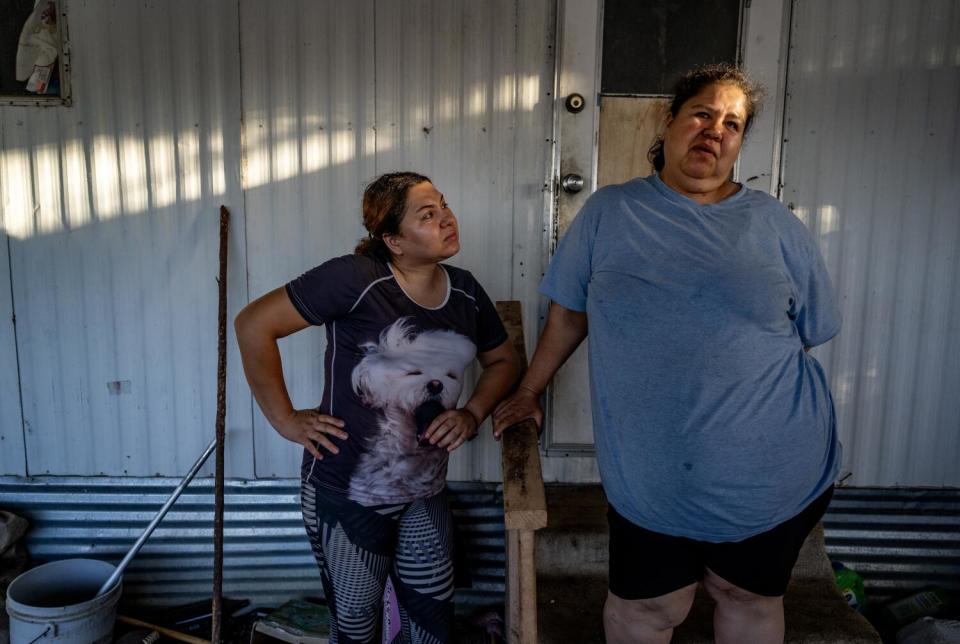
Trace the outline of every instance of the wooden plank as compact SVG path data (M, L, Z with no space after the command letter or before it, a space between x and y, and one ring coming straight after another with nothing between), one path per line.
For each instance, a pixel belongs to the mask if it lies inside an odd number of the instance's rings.
M209 640L198 638L181 632L124 615L118 614L116 620L129 625L153 630L167 638L178 641L185 642L189 644L212 644Z
M513 644L536 644L538 640L538 617L537 604L535 530L508 530L506 534L507 551L507 641Z
M547 527L547 513L538 444L538 433L536 425L532 420L528 420L508 429L503 435L501 453L504 493L504 505L505 525L507 530L525 529L534 530Z
M547 523L546 501L539 455L539 429L531 419L510 428L503 435L501 451L504 493L504 510L506 531L507 601L506 611L507 641L513 644L535 644L538 640L535 541L535 530L545 527ZM495 305L521 361L521 370L525 371L527 363L520 302L515 301L500 301Z
M652 173L653 169L647 158L647 152L662 128L669 103L668 98L602 96L600 111L597 187L624 182L639 176L646 176Z
M511 428L503 434L501 454L501 460L504 490L504 502L505 524L507 530L522 529L537 530L547 525L547 514L538 444L539 434L536 425L531 419ZM499 301L496 306L510 337L521 359L522 369L525 370L527 362L523 335L520 303L516 301Z
M520 541L519 530L506 530L506 621L507 641L511 644L516 644L521 641L522 633L521 608Z
M518 530L519 536L520 615L521 634L520 639L521 644L538 644L536 569L535 544L535 532L531 530Z
M496 302L496 309L508 333L509 338L521 359L521 375L526 371L528 359L527 361L526 349L523 334L521 306L520 302L513 300Z

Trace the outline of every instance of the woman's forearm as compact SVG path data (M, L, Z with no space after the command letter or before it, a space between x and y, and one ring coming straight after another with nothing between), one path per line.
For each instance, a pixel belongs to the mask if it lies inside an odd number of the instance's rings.
M511 349L512 358L506 357L484 366L483 370L472 395L464 407L475 417L479 426L493 410L497 403L510 393L519 376L520 370L519 359Z
M585 312L573 311L555 303L551 303L546 324L538 342L532 361L519 386L538 394L543 393L556 373L587 335L588 331L587 317Z

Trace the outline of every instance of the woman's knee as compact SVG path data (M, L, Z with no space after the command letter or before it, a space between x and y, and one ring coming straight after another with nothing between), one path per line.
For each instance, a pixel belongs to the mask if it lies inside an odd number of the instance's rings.
M704 587L720 608L755 614L759 616L773 614L782 611L782 596L772 597L757 594L737 586L709 570L707 570L703 581Z
M697 584L693 584L662 596L648 599L626 600L609 592L604 607L604 623L610 637L612 631L621 633L669 631L684 621L692 604Z

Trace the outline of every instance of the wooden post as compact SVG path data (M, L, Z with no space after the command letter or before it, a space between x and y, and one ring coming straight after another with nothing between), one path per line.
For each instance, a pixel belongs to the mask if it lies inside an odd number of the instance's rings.
M504 514L506 534L507 601L506 620L508 642L515 644L534 644L538 641L536 575L535 531L547 526L547 514L538 443L539 431L533 420L526 420L506 430L503 435L501 453L504 499ZM520 357L524 370L527 363L523 334L520 303L516 301L497 302L497 309Z
M226 327L227 305L227 253L228 247L229 213L226 207L221 204L220 211L219 265L218 290L219 294L218 317L218 359L217 382L217 406L215 430L216 442L214 533L214 567L213 576L211 641L215 644L220 644L222 633L223 532L224 506L224 450L226 399L225 385L226 379Z
M519 554L520 598L520 636L517 641L522 644L535 644L539 641L538 632L538 625L536 575L535 531L531 529L515 530L519 535Z

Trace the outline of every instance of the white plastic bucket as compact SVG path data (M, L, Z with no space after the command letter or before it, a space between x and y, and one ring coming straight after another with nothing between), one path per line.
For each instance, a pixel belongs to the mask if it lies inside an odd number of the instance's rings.
M116 567L106 562L86 559L69 559L48 563L32 569L18 576L7 589L6 609L10 619L10 644L46 644L50 642L61 644L107 644L111 643L117 605L122 591L120 582L101 597L93 597L100 587L109 577Z

